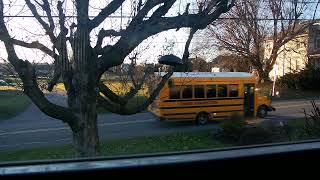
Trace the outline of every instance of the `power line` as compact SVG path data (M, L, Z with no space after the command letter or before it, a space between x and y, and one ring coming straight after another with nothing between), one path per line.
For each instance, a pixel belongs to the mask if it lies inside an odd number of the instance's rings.
M272 21L277 20L283 20L287 21L292 20L296 20L292 18L277 18L279 19L271 18L257 18L255 19L249 19L251 20L264 21L268 21L268 20ZM2 17L7 18L34 18L34 16L32 15L5 15ZM241 20L241 18L236 18L220 17L221 18L217 18L217 20ZM121 16L116 15L107 17L108 18L132 18L135 16ZM72 15L66 15L66 18L76 18L76 16ZM300 18L302 19L297 19L300 20L312 20L312 18ZM49 16L39 16L42 18L46 18ZM52 18L59 18L59 16L52 16ZM97 16L89 16L89 18L93 18ZM169 17L171 16L166 16ZM145 17L148 18L150 17Z

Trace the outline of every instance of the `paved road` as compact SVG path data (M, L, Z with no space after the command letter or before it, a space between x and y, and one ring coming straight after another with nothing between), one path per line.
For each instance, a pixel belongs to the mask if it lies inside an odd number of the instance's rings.
M11 119L5 120L0 122L0 151L7 150L26 149L28 148L68 144L72 143L72 137L71 132L67 126L60 121L49 117L44 114L35 106L31 105L25 112ZM98 116L99 132L100 138L104 140L123 139L121 138L148 136L167 134L175 132L188 132L200 130L217 128L216 123L211 123L205 126L195 126L193 122L177 123L161 122L155 119L152 114L146 112L128 116L122 116L114 114L104 114ZM292 100L272 103L278 110L275 112L271 112L268 117L261 121L277 121L281 120L285 121L295 119L303 118L303 108L310 109L310 102L305 100ZM48 96L50 101L62 105L66 105L65 100L63 96L55 95Z

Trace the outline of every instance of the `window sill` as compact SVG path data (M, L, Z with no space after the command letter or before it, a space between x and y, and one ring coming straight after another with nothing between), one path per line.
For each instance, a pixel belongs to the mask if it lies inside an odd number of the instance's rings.
M101 158L53 161L29 162L12 164L0 164L0 176L9 175L23 175L44 174L67 173L72 172L74 173L79 172L102 171L106 172L124 169L154 167L178 165L187 165L208 162L213 163L217 162L241 160L258 159L264 158L269 160L277 156L286 158L290 156L295 157L299 155L307 156L313 153L320 154L320 141L316 140L311 140L302 142L290 143L260 145L254 146L236 147L229 149L198 151L169 154L170 153L165 154L149 155L142 157L141 155L128 157Z

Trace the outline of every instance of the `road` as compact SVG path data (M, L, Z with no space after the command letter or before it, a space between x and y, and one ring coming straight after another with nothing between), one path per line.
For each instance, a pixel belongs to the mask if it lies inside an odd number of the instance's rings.
M42 113L33 103L26 111L11 119L5 120L0 122L0 151L24 149L68 144L72 144L72 134L68 127L60 121L49 117ZM169 134L175 132L190 132L199 130L212 129L217 127L217 123L210 123L205 126L197 126L192 122L177 123L167 122L161 122L155 119L153 115L147 112L146 112L128 116L124 116L113 114L103 114L98 116L99 134L102 140L111 140L128 138ZM285 121L302 118L304 117L303 112L303 108L309 110L311 106L309 101L303 100L291 100L289 101L282 101L273 103L273 106L278 110L274 112L270 112L267 118L259 120L257 121L272 122L281 120ZM52 95L48 97L50 101L62 105L66 105L64 98L58 95Z

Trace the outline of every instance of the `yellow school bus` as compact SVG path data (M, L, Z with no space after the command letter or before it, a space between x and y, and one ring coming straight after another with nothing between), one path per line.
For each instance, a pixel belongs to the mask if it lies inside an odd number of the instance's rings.
M255 117L257 116L262 118L266 116L268 111L272 111L276 109L271 106L271 100L266 96L259 96L256 90L255 91L258 81L257 77L249 73L239 72L190 72L186 73L182 72L174 72L168 82L161 91L158 97L150 107L151 112L152 112L162 120L175 121L195 121L199 124L204 124L211 120L219 120L227 118L234 114L238 114L248 117Z

